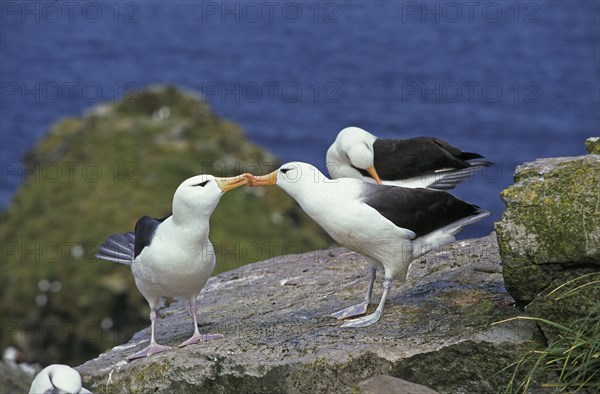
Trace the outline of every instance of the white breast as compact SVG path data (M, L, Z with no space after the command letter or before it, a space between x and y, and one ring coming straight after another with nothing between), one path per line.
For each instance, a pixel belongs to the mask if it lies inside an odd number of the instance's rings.
M158 229L149 247L146 247L138 257L132 266L132 270L138 287L142 294L150 293L156 296L176 297L180 296L187 297L195 297L203 287L213 271L216 262L213 245L208 238L208 227L202 236L198 235L197 229L187 229L165 222Z

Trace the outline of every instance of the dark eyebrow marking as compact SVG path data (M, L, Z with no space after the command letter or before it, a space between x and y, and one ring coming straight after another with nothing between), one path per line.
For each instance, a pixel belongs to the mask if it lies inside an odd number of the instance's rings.
M203 187L210 181L208 180L201 182L190 186L193 186L191 187L199 186Z

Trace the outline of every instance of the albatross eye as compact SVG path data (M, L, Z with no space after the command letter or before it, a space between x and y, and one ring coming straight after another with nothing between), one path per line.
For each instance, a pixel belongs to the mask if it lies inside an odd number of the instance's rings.
M199 186L203 187L210 181L208 180L201 182L197 184L192 185L192 187Z
M294 168L282 168L280 171L284 174L285 174L289 171L293 169Z

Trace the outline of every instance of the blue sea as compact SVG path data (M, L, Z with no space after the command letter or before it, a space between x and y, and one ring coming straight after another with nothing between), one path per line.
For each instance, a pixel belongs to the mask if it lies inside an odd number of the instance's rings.
M600 83L600 1L487 1L465 2L441 1L216 1L92 1L70 2L1 0L0 64L2 91L0 113L2 179L0 187L0 204L5 208L28 170L20 165L23 155L48 132L50 124L64 117L81 115L98 103L122 99L128 93L155 84L171 84L203 95L217 113L238 123L255 143L261 144L284 161L301 160L325 168L325 152L340 129L352 125L362 127L381 137L437 136L467 151L479 152L497 164L456 188L453 194L496 213L488 220L463 231L463 238L489 233L505 207L498 194L511 183L515 165L538 158L584 154L584 138L600 134Z

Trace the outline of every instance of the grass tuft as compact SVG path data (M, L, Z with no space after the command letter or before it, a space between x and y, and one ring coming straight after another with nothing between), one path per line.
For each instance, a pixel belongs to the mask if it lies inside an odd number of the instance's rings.
M533 320L542 325L549 325L559 332L557 339L548 344L546 349L529 352L518 361L506 367L502 371L513 369L512 376L505 389L504 393L528 393L536 381L542 388L551 389L553 393L567 392L572 393L600 393L600 315L596 310L583 318L578 319L566 325L538 317L520 316L493 323L499 324L514 320ZM590 275L583 275L556 288L549 295L555 294L557 300L570 296L584 288L591 286L600 286L600 281L588 281L578 285L573 289L561 293L562 289L567 285L585 281Z

